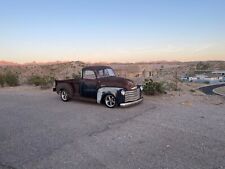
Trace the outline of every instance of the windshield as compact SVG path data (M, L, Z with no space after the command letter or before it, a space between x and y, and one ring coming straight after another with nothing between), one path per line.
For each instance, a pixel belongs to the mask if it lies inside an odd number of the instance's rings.
M100 77L105 77L116 76L113 70L109 68L105 68L107 69L99 69L97 72L97 76Z

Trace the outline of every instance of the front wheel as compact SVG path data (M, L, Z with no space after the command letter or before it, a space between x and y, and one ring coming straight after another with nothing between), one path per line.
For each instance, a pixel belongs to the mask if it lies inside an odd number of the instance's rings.
M64 89L60 91L60 96L62 100L62 101L66 102L70 100L69 92L65 89Z
M111 94L107 94L104 99L104 101L105 105L109 108L114 108L116 105L116 100L115 96Z

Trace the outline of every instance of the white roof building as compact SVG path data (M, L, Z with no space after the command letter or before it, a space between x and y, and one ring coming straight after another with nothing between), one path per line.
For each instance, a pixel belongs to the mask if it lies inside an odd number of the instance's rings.
M225 70L219 70L217 71L213 71L212 74L219 74L223 76L225 75Z

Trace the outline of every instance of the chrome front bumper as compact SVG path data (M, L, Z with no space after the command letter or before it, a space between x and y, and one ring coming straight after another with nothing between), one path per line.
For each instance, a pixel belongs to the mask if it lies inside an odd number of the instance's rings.
M143 101L143 98L141 98L135 101L124 103L120 103L121 108L122 107L125 107L137 104Z

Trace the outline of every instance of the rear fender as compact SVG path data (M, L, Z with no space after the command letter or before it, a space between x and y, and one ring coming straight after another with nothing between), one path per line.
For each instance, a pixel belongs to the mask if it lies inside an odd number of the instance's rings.
M103 98L105 94L111 94L115 96L116 97L118 91L124 88L110 87L103 87L99 89L98 88L97 97L97 103L101 103L102 99Z
M59 83L56 87L56 89L55 89L59 95L61 91L61 90L66 89L69 93L69 97L73 97L74 92L74 88L73 90L72 85L65 83Z

